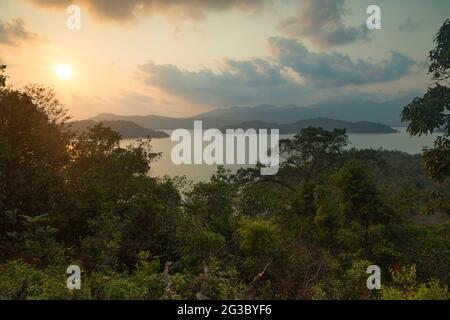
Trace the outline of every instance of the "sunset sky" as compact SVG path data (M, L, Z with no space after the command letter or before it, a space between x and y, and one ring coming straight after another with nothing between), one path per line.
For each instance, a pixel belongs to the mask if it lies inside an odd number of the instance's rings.
M433 46L432 39L445 19L450 17L450 1L446 0L370 0L304 0L300 1L230 0L77 0L0 0L0 63L7 64L11 83L19 87L33 82L54 87L74 118L79 119L93 116L102 112L121 114L154 114L172 116L187 116L213 109L234 106L251 106L268 103L278 105L305 105L321 101L356 98L382 101L422 92L427 85L426 66L428 53ZM372 4L380 5L382 12L382 30L368 30L366 26L366 8ZM81 9L81 30L66 29L67 6L77 4Z

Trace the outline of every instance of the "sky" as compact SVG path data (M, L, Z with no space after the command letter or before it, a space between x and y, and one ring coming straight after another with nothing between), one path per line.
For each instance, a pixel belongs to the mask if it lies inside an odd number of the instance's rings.
M284 105L307 105L319 102L352 99L383 101L418 94L424 91L430 80L426 74L428 53L433 47L433 37L446 19L450 18L450 1L444 0L242 0L0 0L0 64L6 64L10 83L18 87L36 83L54 88L74 119L84 119L104 112L124 115L141 114L184 117L219 108L265 104ZM366 25L367 7L376 4L381 10L381 30L369 30ZM73 3L81 9L81 28L72 30L67 27L67 21L72 15L66 11Z

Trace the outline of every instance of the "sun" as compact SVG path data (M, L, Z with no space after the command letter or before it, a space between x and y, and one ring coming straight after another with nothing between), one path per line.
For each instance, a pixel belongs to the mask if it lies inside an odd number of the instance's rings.
M60 79L67 80L71 78L73 73L72 70L71 66L67 64L57 64L52 67L52 68L55 73Z

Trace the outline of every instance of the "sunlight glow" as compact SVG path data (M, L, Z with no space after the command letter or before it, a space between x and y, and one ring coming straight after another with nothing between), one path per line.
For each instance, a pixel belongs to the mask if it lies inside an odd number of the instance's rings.
M70 65L66 64L57 64L53 66L53 70L58 77L64 80L70 79L72 75L72 69Z

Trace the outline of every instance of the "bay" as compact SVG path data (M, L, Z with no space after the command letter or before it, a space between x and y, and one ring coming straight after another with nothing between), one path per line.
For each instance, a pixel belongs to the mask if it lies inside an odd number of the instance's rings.
M420 154L424 148L432 147L435 139L439 134L435 134L419 137L412 137L406 132L406 128L400 127L396 127L397 133L385 134L349 134L350 148L363 149L383 149L392 151L396 150L411 154ZM178 142L172 142L170 138L153 139L151 144L153 151L162 153L161 158L157 161L152 163L151 168L150 175L162 177L166 175L170 177L181 176L186 176L187 179L195 182L204 181L208 181L213 174L217 171L217 165L207 165L203 164L199 165L176 165L172 163L170 156L172 149ZM229 169L233 172L245 166L239 165L226 165L225 168ZM120 143L123 146L136 143L136 140L125 139ZM291 138L295 135L281 135L280 138ZM170 136L171 130L165 130Z

